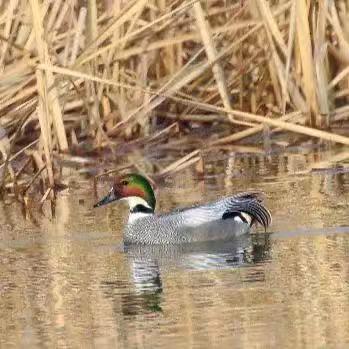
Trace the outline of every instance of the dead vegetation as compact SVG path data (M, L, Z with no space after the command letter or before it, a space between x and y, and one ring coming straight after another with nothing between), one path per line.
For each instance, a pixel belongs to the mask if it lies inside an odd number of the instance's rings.
M11 192L24 201L34 183L41 182L41 201L54 197L60 174L58 160L64 154L77 154L81 156L104 149L115 155L126 143L155 149L160 144L182 151L174 163L156 171L163 176L196 163L199 172L204 171L200 152L213 150L230 144L243 147L242 142L254 145L268 133L272 145L286 146L310 138L349 146L349 138L343 130L349 117L349 0L343 0L216 0L152 0L0 0L0 149L2 156L1 188L3 193ZM195 133L200 141L193 147L188 146ZM348 152L344 149L337 159L347 158Z

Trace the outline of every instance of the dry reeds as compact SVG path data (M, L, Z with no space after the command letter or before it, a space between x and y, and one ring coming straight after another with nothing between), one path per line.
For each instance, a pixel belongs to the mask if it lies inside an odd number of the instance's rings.
M214 149L219 145L240 142L264 130L266 126L283 131L286 139L290 133L341 144L349 145L349 136L331 132L331 127L340 125L349 119L349 1L265 0L231 1L167 0L88 0L84 2L77 0L9 0L0 2L0 148L2 156L2 186L18 193L26 193L35 180L41 178L43 197L53 196L58 174L55 159L56 154L72 152L84 140L95 150L105 147L114 152L125 142L138 139L143 145L171 141L195 127L207 128L218 124L214 131L206 130L207 138L198 149L192 149L166 168L157 170L161 176L203 160L198 150ZM176 147L184 147L178 141Z

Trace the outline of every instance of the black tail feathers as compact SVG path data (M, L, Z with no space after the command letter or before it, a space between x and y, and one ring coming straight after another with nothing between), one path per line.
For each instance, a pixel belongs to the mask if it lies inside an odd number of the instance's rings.
M265 232L269 225L270 226L272 222L272 218L271 214L267 208L262 204L263 199L261 193L257 192L249 192L236 195L232 200L231 205L227 211L223 215L223 219L239 216L244 222L248 223L245 217L239 213L244 213L251 217L251 221L250 223L251 227L255 222L257 222L264 227Z

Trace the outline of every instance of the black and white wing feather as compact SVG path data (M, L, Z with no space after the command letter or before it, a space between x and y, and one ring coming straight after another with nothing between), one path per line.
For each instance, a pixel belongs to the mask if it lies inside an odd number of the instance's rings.
M261 193L255 192L247 192L224 198L220 200L206 205L193 207L178 211L174 214L179 214L184 225L194 227L219 220L238 216L244 219L244 214L251 218L248 223L251 225L257 222L264 227L265 230L270 225L272 220L271 215L267 208L262 203Z

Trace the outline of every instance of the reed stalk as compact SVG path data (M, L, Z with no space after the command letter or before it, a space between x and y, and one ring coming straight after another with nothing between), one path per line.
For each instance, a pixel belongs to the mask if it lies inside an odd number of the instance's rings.
M160 0L152 2L144 0L88 0L82 3L71 0L8 0L0 3L0 126L11 145L11 152L2 151L0 170L18 168L23 169L3 177L2 187L12 191L21 182L26 196L41 178L43 198L52 197L59 175L54 158L61 154L82 152L87 142L90 151L97 152L105 147L114 154L125 145L145 147L151 151L161 144L175 144L179 154L168 167L153 166L161 177L195 164L204 173L203 153L207 150L232 146L242 149L261 149L259 137L250 137L270 128L271 145L275 132L288 143L292 133L292 142L304 141L304 136L317 141L349 145L349 135L337 131L349 121L349 6L346 2L295 0L208 1L194 0ZM203 140L201 150L190 147L191 131L194 127L204 130L208 138ZM345 148L331 163L341 161L348 156Z

